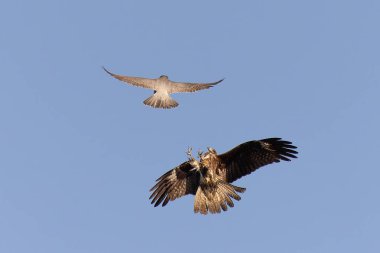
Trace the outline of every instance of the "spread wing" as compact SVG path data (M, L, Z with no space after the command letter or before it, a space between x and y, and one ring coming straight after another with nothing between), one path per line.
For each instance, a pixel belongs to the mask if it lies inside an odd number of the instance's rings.
M151 203L156 207L162 202L162 206L164 206L170 201L172 201L187 194L191 194L195 195L197 189L199 185L199 175L193 168L189 162L185 162L169 171L156 180L157 182L155 186L149 190L153 192L149 199L153 199Z
M193 92L204 89L207 89L223 81L225 79L218 80L220 81L209 83L191 83L175 82L171 82L171 88L170 92L172 93L183 92Z
M103 67L104 70L109 74L115 78L119 80L130 84L136 86L151 89L155 90L156 80L157 79L152 79L137 77L124 76L111 73L107 69Z
M242 177L251 173L257 169L268 164L280 162L281 160L290 161L290 158L296 158L297 151L295 149L298 147L293 146L291 142L282 140L281 138L270 138L257 141L252 141L244 143L223 154L219 155L219 157L224 165L221 172L225 180L230 183Z

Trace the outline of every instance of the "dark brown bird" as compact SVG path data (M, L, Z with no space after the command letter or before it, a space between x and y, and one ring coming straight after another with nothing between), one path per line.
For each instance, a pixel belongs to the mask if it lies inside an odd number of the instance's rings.
M154 79L145 78L137 77L125 76L114 74L109 71L103 67L106 72L115 78L119 80L130 84L136 86L149 89L154 90L154 94L148 98L143 102L146 105L156 108L162 108L167 109L176 107L179 105L174 99L170 97L170 94L176 93L187 92L193 92L209 88L223 81L225 79L222 79L216 82L208 83L196 83L174 82L168 79L168 76L163 75L158 78Z
M257 141L251 141L241 144L227 152L223 154L218 155L214 149L209 147L207 153L197 152L201 161L197 161L191 154L191 147L187 153L189 160L169 171L157 179L157 184L149 191L154 191L150 197L155 207L161 204L164 206L169 202L188 194L195 194L194 208L194 212L203 214L212 213L220 213L222 210L227 212L227 206L232 207L235 205L231 199L240 200L238 193L243 193L246 189L230 184L240 178L253 172L257 169L268 164L280 162L281 160L290 161L290 158L296 158L297 152L291 142L282 140L281 138L270 138Z

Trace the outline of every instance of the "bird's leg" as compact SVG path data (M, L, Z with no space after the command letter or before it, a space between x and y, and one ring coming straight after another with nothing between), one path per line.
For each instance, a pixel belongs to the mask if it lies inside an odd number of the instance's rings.
M191 171L198 171L200 169L200 165L199 161L196 160L192 155L192 149L193 148L189 147L186 153L187 154L190 165L194 168L191 169Z
M188 149L186 153L188 157L189 162L190 161L195 160L193 156L192 155L192 147L188 147Z

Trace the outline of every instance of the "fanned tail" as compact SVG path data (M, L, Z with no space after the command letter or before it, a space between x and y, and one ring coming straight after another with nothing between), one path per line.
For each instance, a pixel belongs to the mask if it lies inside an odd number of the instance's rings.
M234 204L231 198L232 198L238 201L242 198L236 192L243 193L245 190L245 188L238 187L224 182L219 182L212 185L200 185L196 193L194 205L194 212L196 213L200 212L200 213L205 215L209 212L214 214L215 213L219 213L222 211L220 210L227 211L228 208L227 205L232 208Z
M178 103L168 95L164 94L156 93L146 99L143 103L146 105L156 108L162 108L166 109L173 108L178 106Z

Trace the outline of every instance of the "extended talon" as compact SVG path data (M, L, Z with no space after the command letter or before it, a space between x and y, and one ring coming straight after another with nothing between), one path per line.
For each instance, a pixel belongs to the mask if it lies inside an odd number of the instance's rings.
M188 149L186 153L188 157L189 160L194 160L194 157L192 155L192 147L188 147Z

